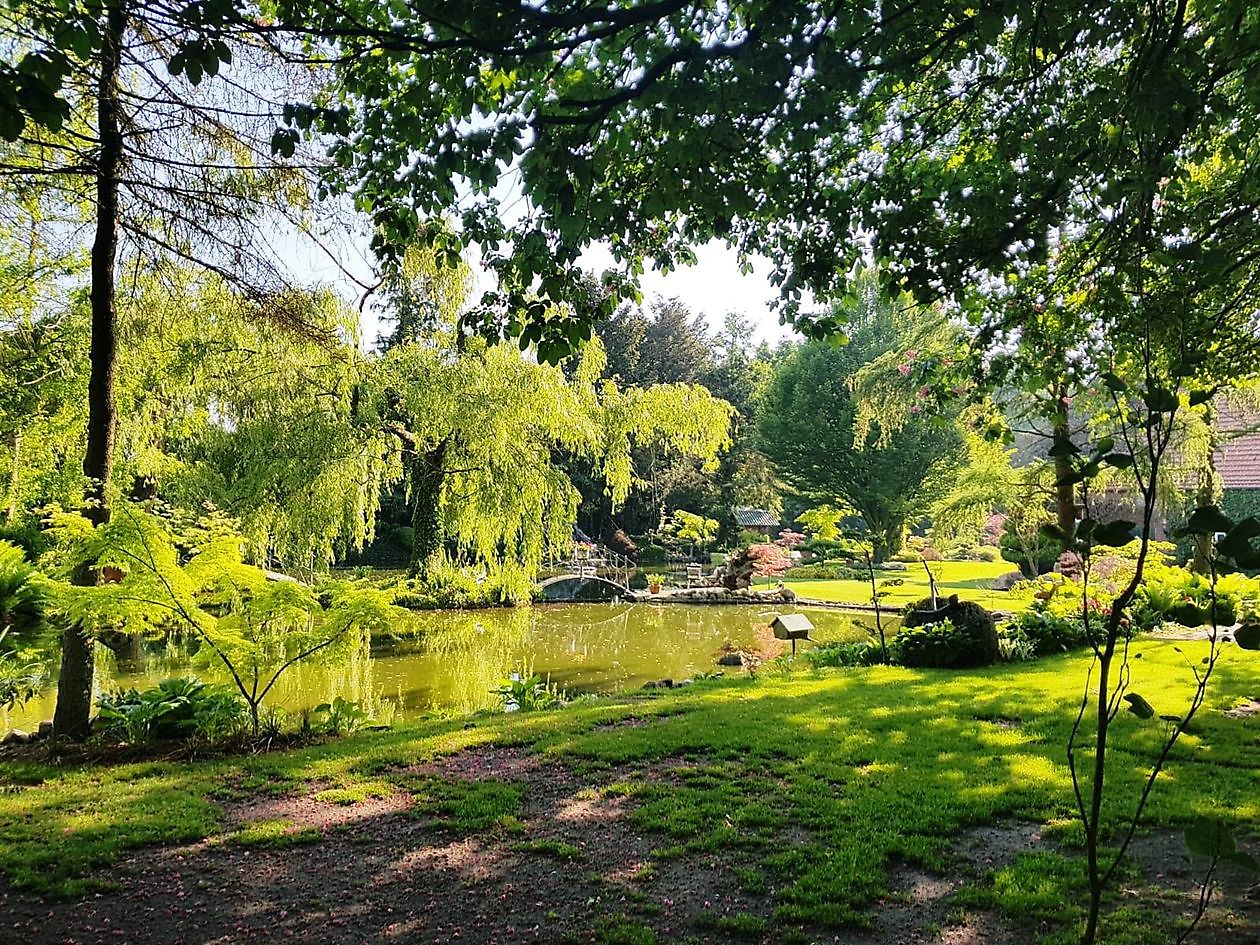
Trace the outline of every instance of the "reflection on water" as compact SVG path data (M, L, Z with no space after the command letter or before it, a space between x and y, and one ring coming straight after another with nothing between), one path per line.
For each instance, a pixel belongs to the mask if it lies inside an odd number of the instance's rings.
M361 703L376 719L412 718L429 713L464 714L494 705L491 691L510 673L519 669L545 676L571 692L615 692L640 688L646 681L667 678L679 680L716 669L715 660L725 642L741 647L755 647L774 615L792 609L750 605L561 604L510 609L424 612L418 615L419 636L403 640L380 640L338 666L298 665L285 672L266 701L296 712L337 697ZM226 669L207 650L193 651L185 641L146 642L136 659L122 660L105 647L98 647L98 689L143 688L170 676L191 675L209 682L230 682ZM833 611L807 610L821 641L864 639L873 622L869 616ZM0 729L31 728L52 716L54 685L26 706L0 715Z

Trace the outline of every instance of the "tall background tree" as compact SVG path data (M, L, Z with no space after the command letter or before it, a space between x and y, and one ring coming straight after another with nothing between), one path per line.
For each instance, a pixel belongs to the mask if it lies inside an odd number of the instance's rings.
M959 470L966 456L954 415L930 416L918 406L892 430L884 430L877 419L862 420L853 381L865 367L889 352L905 352L904 327L914 316L899 309L899 304L880 296L876 285L868 280L855 310L844 317L853 328L851 339L842 347L814 342L798 347L780 363L761 400L758 417L761 447L787 484L812 506L839 506L855 511L867 528L876 561L882 561L899 550L907 527L916 524L949 488L948 475ZM895 368L889 367L891 377L905 380Z
M301 312L287 306L289 280L272 233L282 220L302 217L311 189L310 162L287 141L272 142L283 108L269 93L302 88L310 98L315 88L303 68L290 69L232 4L138 4L123 0L66 4L35 1L9 6L0 16L5 51L0 73L0 176L13 187L35 179L56 207L40 219L47 227L77 228L89 250L90 365L83 461L83 513L96 524L107 521L114 485L120 252L137 261L165 258L194 263L230 283L254 303L258 317L301 326ZM58 735L80 737L87 733L93 673L93 642L78 627L66 626L54 729ZM85 567L76 580L91 584L98 576Z

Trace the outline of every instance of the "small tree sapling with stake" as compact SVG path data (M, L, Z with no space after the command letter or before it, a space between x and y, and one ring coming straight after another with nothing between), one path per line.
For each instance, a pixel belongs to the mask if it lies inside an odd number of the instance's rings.
M1081 557L1082 567L1082 620L1094 655L1066 749L1079 819L1084 830L1089 894L1088 912L1082 940L1089 944L1097 940L1103 897L1115 877L1142 820L1153 789L1180 738L1206 700L1209 682L1226 642L1213 613L1207 653L1198 664L1189 663L1194 682L1182 714L1161 713L1131 687L1133 654L1128 612L1143 578L1157 510L1157 487L1161 467L1173 438L1176 416L1183 404L1176 377L1171 387L1158 383L1148 356L1140 387L1129 383L1111 372L1102 377L1111 394L1113 410L1109 419L1117 434L1098 439L1087 453L1073 446L1065 484L1078 488L1085 514L1070 537L1051 525L1045 530ZM1104 821L1104 799L1116 794L1108 779L1107 758L1113 724L1122 708L1143 720L1157 720L1166 728L1130 813L1118 825L1119 843L1109 862L1104 862L1103 841L1111 833ZM1182 532L1187 535L1225 533L1212 560L1211 575L1214 605L1216 578L1220 567L1260 565L1260 554L1250 544L1260 533L1260 520L1232 523L1218 508L1197 508ZM1089 603L1093 557L1098 546L1117 547L1130 543L1137 527L1140 544L1134 573L1102 618L1102 627ZM1130 471L1140 501L1141 523L1124 520L1101 522L1091 516L1091 485L1105 465ZM1229 831L1221 822L1209 818L1187 830L1187 844L1192 852L1205 852L1214 859L1206 883L1220 860L1227 859L1249 868L1255 861L1235 852L1233 843L1211 839ZM1196 407L1212 395L1210 391L1194 391L1183 397L1187 406ZM1234 637L1240 647L1257 649L1256 635L1243 633ZM1197 924L1206 905L1206 892L1187 935Z

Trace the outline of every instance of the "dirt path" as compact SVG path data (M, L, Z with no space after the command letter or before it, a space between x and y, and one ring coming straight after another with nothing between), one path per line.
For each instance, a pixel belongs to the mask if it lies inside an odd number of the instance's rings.
M315 799L319 784L304 796L257 800L226 809L230 829L283 824L267 843L249 845L220 838L184 847L137 851L108 874L118 888L72 902L49 902L0 890L0 942L18 945L117 943L176 945L281 942L329 945L402 942L511 944L544 942L649 945L653 942L777 942L790 940L765 928L775 902L772 888L749 894L739 881L737 855L705 855L669 859L651 855L662 839L636 830L625 798L603 789L613 777L585 780L564 767L509 748L462 754L405 772L410 776L480 782L501 778L523 786L522 817L514 829L467 834L451 830L428 815L419 816L410 794L402 792L342 806ZM994 913L958 910L948 899L959 887L1041 843L1037 827L1018 825L975 830L958 840L958 868L943 876L898 866L889 875L894 894L874 906L871 930L842 933L801 928L797 941L898 945L905 943L972 945L1030 942L1035 931L1016 932ZM670 764L613 773L616 778L670 778ZM1230 934L1231 943L1260 941L1254 909L1247 925ZM1168 864L1167 851L1155 850L1154 861Z

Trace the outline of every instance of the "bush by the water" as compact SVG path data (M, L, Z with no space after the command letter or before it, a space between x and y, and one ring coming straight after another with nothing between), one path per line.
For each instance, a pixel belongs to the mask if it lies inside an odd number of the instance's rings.
M431 567L424 580L412 579L397 584L392 601L397 606L415 610L488 607L509 605L529 600L530 582L522 573L512 572L487 573L451 566Z
M924 599L908 607L901 629L889 647L894 653L894 661L909 667L938 668L966 668L992 665L1000 660L1001 652L993 616L980 605L970 601L959 600L956 595L938 601L935 610L930 599Z
M870 666L879 664L882 660L882 653L879 643L873 639L866 641L837 643L823 645L803 652L801 658L814 668Z
M667 559L667 549L662 545L651 542L645 539L639 539L634 557L637 563L641 565L648 565L665 564Z

